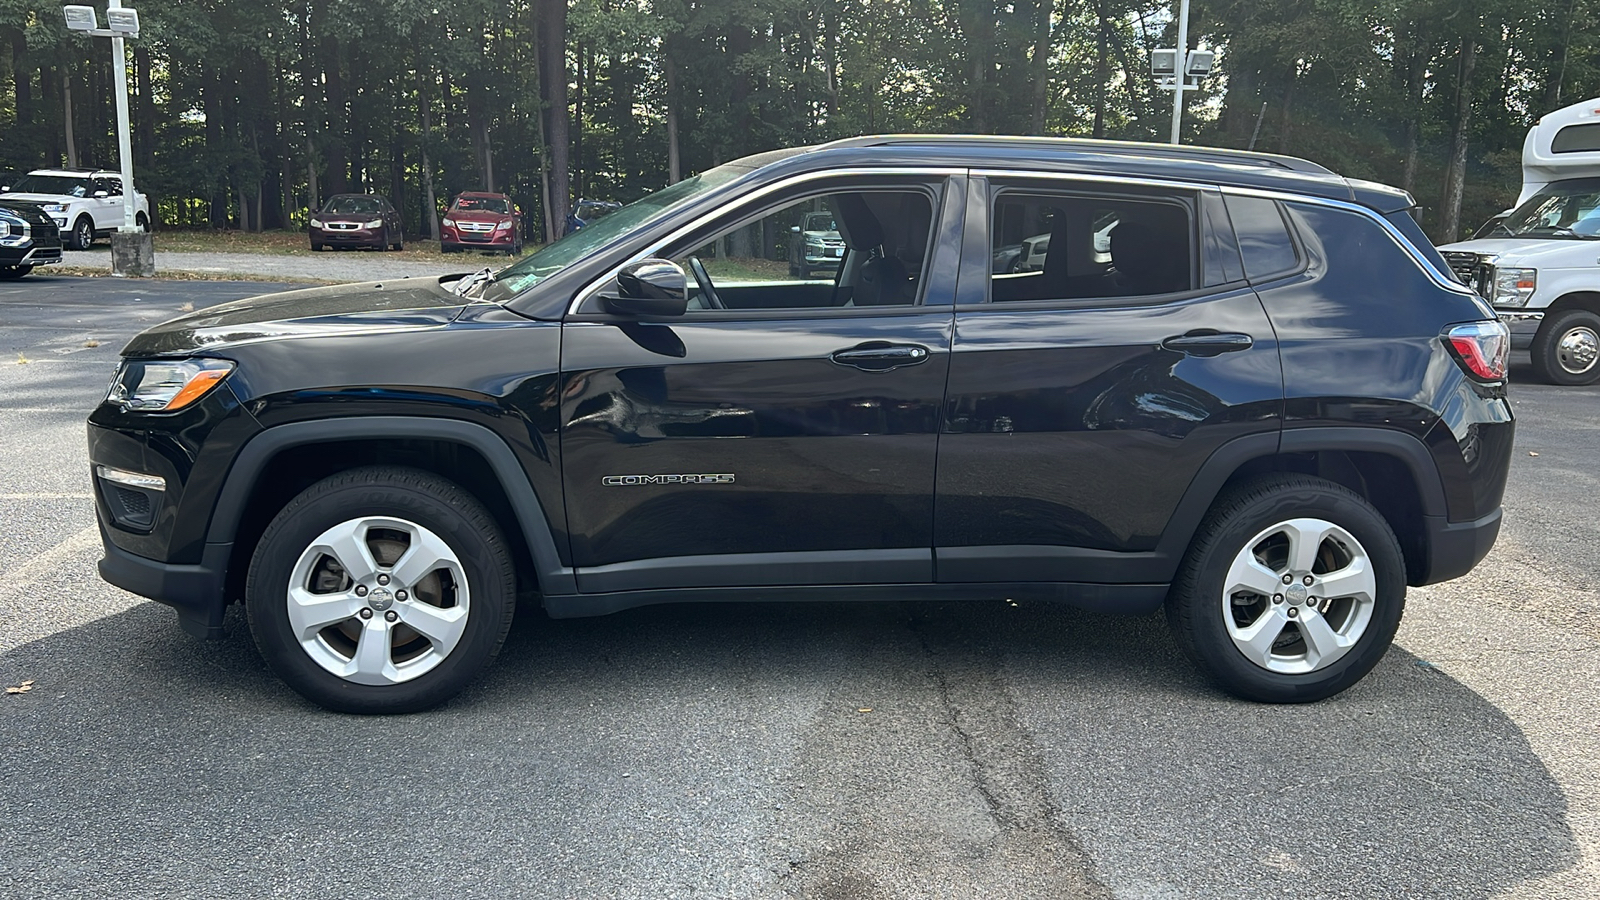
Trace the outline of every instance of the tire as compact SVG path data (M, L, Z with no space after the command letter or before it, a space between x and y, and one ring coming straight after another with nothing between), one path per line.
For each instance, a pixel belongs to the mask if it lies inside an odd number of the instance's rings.
M1583 309L1569 309L1548 318L1541 325L1530 346L1530 357L1536 376L1546 383L1561 385L1587 385L1600 380L1600 315Z
M34 266L30 265L18 265L16 266L0 266L0 280L8 280L19 279L27 275L33 270Z
M1215 683L1237 697L1258 702L1293 703L1317 701L1339 693L1359 681L1386 654L1402 617L1406 591L1404 557L1390 525L1367 501L1341 485L1306 475L1273 475L1247 481L1218 498L1191 543L1165 605L1170 625L1181 650ZM1327 575L1339 575L1340 592L1332 601L1318 593ZM1293 558L1296 549L1314 547L1311 567ZM1294 581L1283 584L1286 571Z
M80 216L74 223L68 242L70 249L82 251L89 249L94 239L94 226L88 216Z
M150 224L148 218L142 213L136 214L136 226L140 232L146 233L150 232Z
M310 249L314 252L322 252L324 249L324 245L316 243L310 243Z
M515 581L510 552L492 516L469 492L437 476L417 469L375 466L349 470L322 480L295 497L271 522L255 548L246 580L245 603L250 628L260 652L273 671L304 697L332 711L366 714L411 713L432 707L456 695L492 661L506 637L515 609ZM413 563L412 547L425 552Z
M397 251L403 251L404 247L403 245L403 241L397 241L391 245L392 250Z
M460 248L458 247L446 245L441 245L441 253L448 254L460 252Z

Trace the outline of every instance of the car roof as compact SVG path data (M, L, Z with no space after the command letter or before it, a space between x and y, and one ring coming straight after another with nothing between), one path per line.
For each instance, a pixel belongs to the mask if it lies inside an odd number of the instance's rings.
M501 193L470 191L465 191L456 195L458 200L463 197L477 198L509 199L508 195Z
M31 170L26 174L33 175L64 176L84 176L121 177L120 172L109 170L86 168L51 168L49 169L39 169Z
M1385 213L1409 209L1416 204L1407 192L1387 185L1344 178L1319 164L1300 158L1224 148L1071 138L976 135L929 135L897 134L855 137L824 144L753 155L727 164L749 170L768 169L774 174L827 167L862 166L931 166L1072 173L1186 181L1295 193L1340 200L1353 201Z

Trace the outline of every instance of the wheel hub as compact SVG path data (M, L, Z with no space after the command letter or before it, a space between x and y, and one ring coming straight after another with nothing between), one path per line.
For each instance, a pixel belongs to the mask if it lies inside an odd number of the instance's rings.
M1563 368L1573 374L1583 374L1593 368L1600 355L1600 335L1588 327L1580 327L1563 334L1557 345L1557 353L1559 361Z
M368 595L367 602L374 611L381 612L387 611L394 601L394 594L389 589L382 587L372 588Z
M1288 586L1284 592L1286 599L1291 605L1296 606L1306 603L1309 597L1309 591L1307 587L1302 584L1297 583Z

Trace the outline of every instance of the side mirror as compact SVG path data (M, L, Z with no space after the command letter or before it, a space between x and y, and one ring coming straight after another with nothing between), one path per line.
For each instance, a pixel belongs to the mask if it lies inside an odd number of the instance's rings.
M801 230L800 226L796 225L795 226L791 226L790 231L793 234L800 234Z
M108 192L103 190L99 190L94 192L93 196L98 199L105 198L109 196Z
M616 294L603 293L601 297L607 310L616 314L632 316L682 316L687 308L687 276L683 269L673 262L658 258L649 258L626 266L617 275L618 290Z

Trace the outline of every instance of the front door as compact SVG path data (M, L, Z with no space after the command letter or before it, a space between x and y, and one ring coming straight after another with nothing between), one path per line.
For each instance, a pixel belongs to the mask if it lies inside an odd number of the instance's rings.
M948 191L943 177L813 178L691 228L656 251L690 272L691 307L684 316L640 322L605 313L596 297L585 299L563 327L561 435L568 522L580 591L591 592L725 585L928 583L932 580L931 542L937 430L949 359L956 242L934 240L936 221L960 223L961 191ZM811 247L812 271L794 274L792 240L804 239L803 216L830 211L839 219L839 242Z
M1242 438L1273 453L1282 415L1282 373L1274 330L1243 275L1217 192L1045 179L997 179L986 186L974 178L973 201L990 204L987 259L969 250L963 269L984 267L988 301L959 306L938 475L936 558L940 582L1026 581L1158 585L1171 579L1187 540L1162 542L1191 483L1217 449ZM1007 266L1020 246L1046 246L1040 266Z

